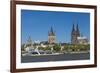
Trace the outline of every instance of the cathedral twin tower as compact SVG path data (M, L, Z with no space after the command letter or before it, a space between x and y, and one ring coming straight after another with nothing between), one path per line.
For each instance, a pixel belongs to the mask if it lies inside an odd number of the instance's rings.
M71 35L71 44L77 44L78 43L78 39L76 38L80 37L80 32L78 27L78 23L75 29L74 23L73 25ZM57 42L56 41L55 38L56 40L55 31L54 33L52 26L50 30L48 33L48 42L49 44L53 44ZM63 36L63 35L62 34L62 36Z
M71 44L78 44L78 37L80 37L80 32L78 27L78 23L75 29L74 23L73 25L71 35Z

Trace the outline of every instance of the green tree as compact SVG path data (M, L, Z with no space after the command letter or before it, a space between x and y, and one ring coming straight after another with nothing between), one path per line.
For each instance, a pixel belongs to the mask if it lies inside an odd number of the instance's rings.
M61 48L59 44L55 44L53 47L54 51L59 52L60 52Z
M71 45L65 45L63 50L64 52L68 52L69 50L69 46Z
M45 50L51 50L51 48L52 47L49 46L45 47Z

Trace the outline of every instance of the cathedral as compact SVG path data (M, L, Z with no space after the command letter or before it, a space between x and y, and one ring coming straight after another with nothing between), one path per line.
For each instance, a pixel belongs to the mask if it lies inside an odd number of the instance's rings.
M77 23L76 29L73 23L73 25L71 35L71 44L78 44L78 37L80 37L80 31Z
M48 43L50 44L54 44L55 42L55 34L52 27L51 27L50 31L48 33Z

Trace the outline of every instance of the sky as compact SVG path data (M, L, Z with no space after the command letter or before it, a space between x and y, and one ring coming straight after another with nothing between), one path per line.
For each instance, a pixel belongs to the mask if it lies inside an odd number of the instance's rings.
M25 43L28 39L30 36L32 40L35 41L37 40L42 41L47 41L48 39L48 31L50 31L51 27L52 27L55 33L56 37L56 42L64 42L68 43L71 42L71 34L73 23L76 26L78 24L81 35L86 36L89 40L90 36L90 13L74 12L62 12L56 11L58 12L54 11L47 11L31 10L21 10L21 37L22 43Z

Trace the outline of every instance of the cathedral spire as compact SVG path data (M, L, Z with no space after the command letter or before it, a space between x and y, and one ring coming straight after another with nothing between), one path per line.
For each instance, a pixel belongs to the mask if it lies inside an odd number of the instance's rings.
M79 31L78 25L77 23L76 30L77 31Z
M79 28L77 23L76 29L77 35L80 36L80 33Z
M78 42L77 38L80 36L80 31L79 30L78 23L74 28L74 24L73 24L71 36L71 43L73 44L77 44Z
M73 23L72 32L73 34L75 32L75 28Z

